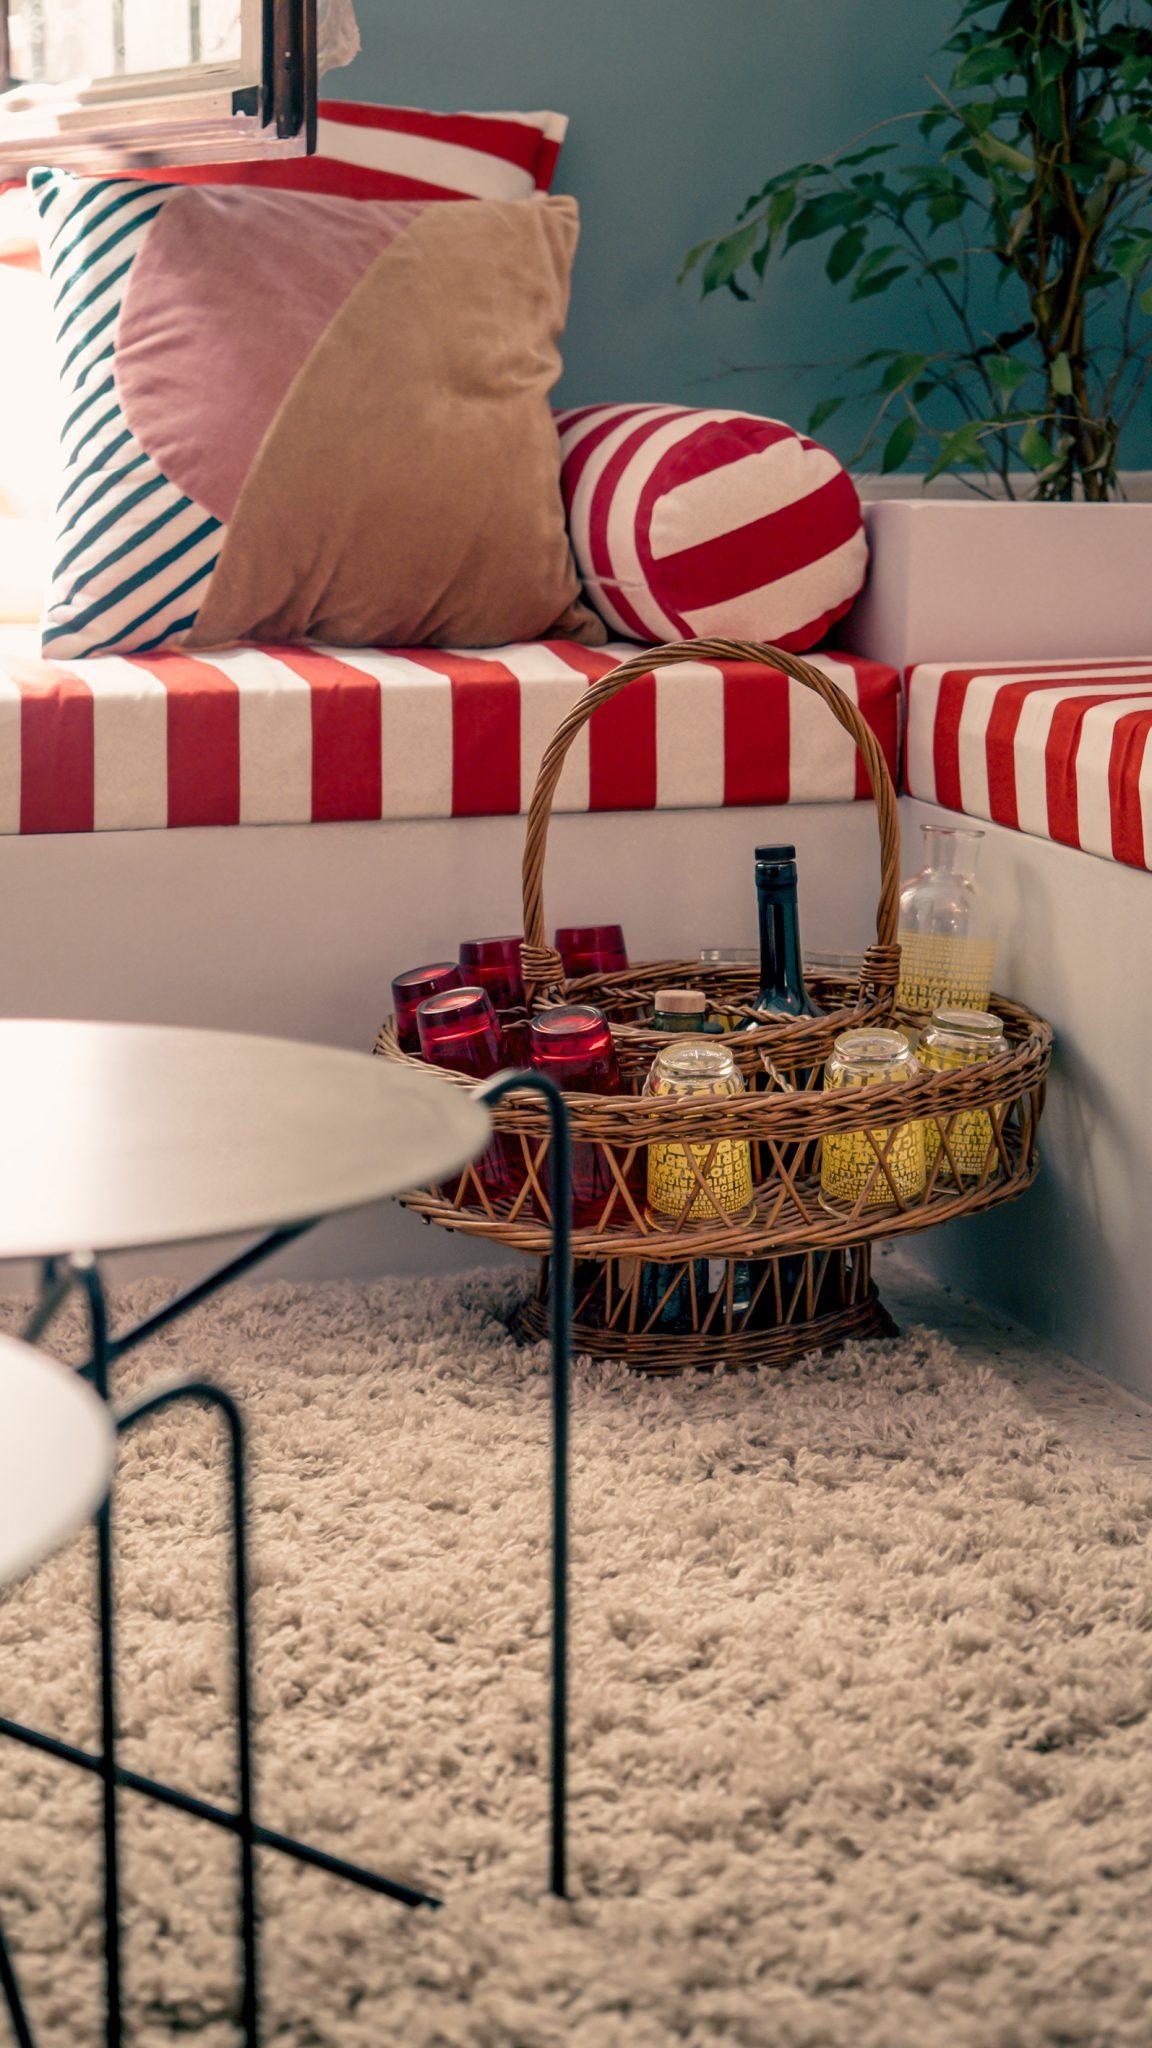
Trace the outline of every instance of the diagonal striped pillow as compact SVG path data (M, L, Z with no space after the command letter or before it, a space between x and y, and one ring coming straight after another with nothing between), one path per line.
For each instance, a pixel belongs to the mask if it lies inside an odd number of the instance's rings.
M68 656L113 647L151 647L180 637L193 623L219 552L221 521L181 490L139 443L124 413L115 375L116 333L127 278L150 226L170 196L169 186L136 180L84 180L49 170L35 170L28 182L41 222L41 241L57 339L57 367L65 395L55 556L43 627L43 650Z
M174 188L145 181L83 181L64 173L37 169L28 182L41 222L42 248L58 341L58 369L64 393L56 548L42 631L43 651L66 657L109 649L158 645L181 638L195 618L221 547L222 522L173 483L138 440L122 408L115 371L116 329L128 277L149 230Z
M613 631L647 643L715 635L767 640L797 652L816 644L848 608L864 583L868 558L859 500L851 479L833 454L782 422L729 412L650 404L591 406L557 413L563 459L562 482L573 549L589 601Z

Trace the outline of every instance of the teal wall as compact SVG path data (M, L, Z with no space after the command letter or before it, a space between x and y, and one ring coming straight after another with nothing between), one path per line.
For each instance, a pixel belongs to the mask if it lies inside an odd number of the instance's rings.
M365 48L355 64L324 82L327 94L451 108L557 108L571 117L556 187L578 196L584 221L559 396L568 403L660 400L744 407L804 422L813 399L834 387L828 374L805 377L798 365L834 363L883 342L915 347L929 335L918 294L854 307L824 279L820 249L804 248L772 271L757 301L742 306L724 292L701 304L697 286L675 283L688 247L730 224L739 205L773 170L824 154L885 117L926 104L932 54L958 11L957 0L356 0ZM839 417L823 433L842 455L850 454L858 424Z

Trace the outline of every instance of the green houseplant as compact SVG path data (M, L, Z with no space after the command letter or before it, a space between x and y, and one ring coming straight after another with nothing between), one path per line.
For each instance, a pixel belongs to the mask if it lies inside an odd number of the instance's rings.
M1152 0L965 0L945 48L952 66L926 109L881 127L905 126L906 140L874 132L830 157L777 172L745 204L733 230L690 251L683 274L698 270L705 294L723 289L747 299L770 265L807 241L827 241L826 273L856 303L882 295L906 279L925 296L932 340L917 350L894 346L870 350L841 372L849 386L817 403L808 422L814 432L852 397L869 400L868 423L855 457L893 473L915 462L931 477L949 471L988 495L1023 496L1101 501L1117 496L1122 431L1147 399L1152 367Z

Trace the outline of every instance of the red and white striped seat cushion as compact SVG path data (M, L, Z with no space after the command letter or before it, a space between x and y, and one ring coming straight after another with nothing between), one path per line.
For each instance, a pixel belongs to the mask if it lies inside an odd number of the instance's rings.
M0 655L0 832L32 834L140 828L516 814L526 808L543 749L582 689L634 650L620 647L592 650L556 640L483 651L246 648L201 658L178 653L85 659L64 665L10 652ZM572 747L556 799L561 810L673 808L850 800L870 793L856 749L817 698L775 671L739 664L698 664L639 680L598 711ZM896 670L846 655L817 657L863 709L896 771L900 691Z
M613 631L645 641L721 636L766 640L796 651L812 647L847 609L865 581L868 557L859 499L851 479L833 454L782 422L735 413L659 405L598 405L557 413L563 462L561 478L574 554L590 601Z
M907 672L906 786L911 795L1136 867L1152 867L1152 656L1128 659L917 665Z

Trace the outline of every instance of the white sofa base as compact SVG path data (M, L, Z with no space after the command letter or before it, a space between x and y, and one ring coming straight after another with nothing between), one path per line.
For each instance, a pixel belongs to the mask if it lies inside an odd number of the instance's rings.
M993 824L986 826L980 877L994 892L1003 918L996 982L1050 1019L1057 1043L1040 1141L1041 1169L1026 1197L1004 1209L906 1239L907 1250L923 1267L1017 1318L1083 1361L1152 1397L1152 1260L1148 1232L1152 1195L1152 949L1145 943L1152 903L1152 875ZM901 801L906 863L914 864L920 823L958 822L959 814L908 797Z

